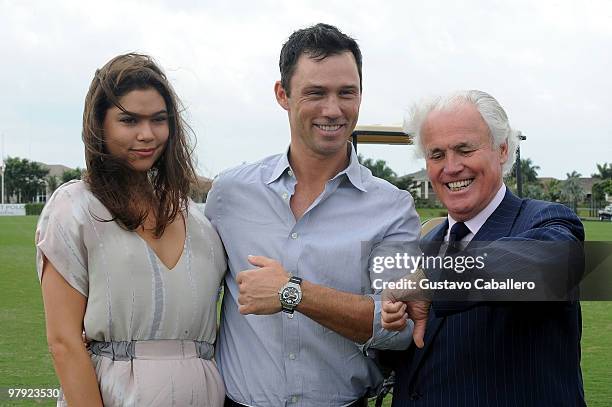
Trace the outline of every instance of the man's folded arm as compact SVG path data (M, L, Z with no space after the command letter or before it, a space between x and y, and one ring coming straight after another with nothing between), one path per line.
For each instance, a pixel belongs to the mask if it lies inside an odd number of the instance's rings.
M372 325L372 335L368 341L359 345L365 355L369 349L388 350L404 350L408 348L412 342L413 328L414 326L412 320L408 319L406 327L400 331L391 331L387 330L382 327L382 304L381 295L370 295L375 304Z
M536 285L534 292L520 291L512 297L498 299L513 301L518 306L522 306L531 301L553 299L566 300L570 299L584 272L584 255L581 242L584 238L583 228L579 220L564 207L555 211L558 217L553 217L549 208L540 212L535 218L540 220L533 227L520 234L490 242L473 242L465 251L455 254L454 257L465 256L477 257L486 253L485 267L481 269L473 269L458 275L453 269L434 269L426 270L427 278L433 281L469 281L473 282L477 279L504 281L508 279L519 282L532 280ZM478 296L489 292L485 291L478 293L473 290L459 290L450 298L446 292L433 292L432 297L432 307L438 317L445 316L464 311L484 301L497 299ZM523 296L524 301L516 301Z
M296 310L326 327L355 342L364 353L369 349L385 349L402 350L408 347L412 339L412 326L410 320L408 327L400 332L394 332L383 329L381 325L381 300L379 295L362 295L347 293L304 281L302 285L303 297Z

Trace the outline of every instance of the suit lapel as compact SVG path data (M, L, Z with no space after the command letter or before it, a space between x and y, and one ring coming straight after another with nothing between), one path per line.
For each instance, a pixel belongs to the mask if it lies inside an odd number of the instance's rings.
M475 241L492 241L505 236L510 236L514 222L520 210L522 200L513 194L507 188L504 198L500 204L483 225L472 240ZM429 350L429 348L434 338L447 317L436 318L433 312L430 312L426 331L424 348L415 350L408 377L407 382L410 386L424 356ZM425 255L438 255L441 244L444 240L444 236L448 227L448 218L447 220L429 232L422 240L427 247L423 251ZM412 344L409 346L416 346Z
M507 189L504 198L500 204L483 225L471 241L493 241L506 236L510 236L515 221L518 216L522 203L522 200L514 195L509 189Z

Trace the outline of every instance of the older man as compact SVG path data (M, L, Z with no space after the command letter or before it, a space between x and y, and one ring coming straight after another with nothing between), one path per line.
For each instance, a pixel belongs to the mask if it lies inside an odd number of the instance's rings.
M423 348L410 347L401 357L394 394L393 406L578 406L585 405L580 366L581 313L578 302L513 302L437 301L438 295L433 297ZM422 239L427 243L438 242L435 255L450 254L445 247L460 248L473 240L504 255L489 259L489 273L501 268L507 271L522 268L535 272L542 268L542 260L536 252L525 255L516 242L527 242L531 246L548 241L579 242L584 240L583 226L572 211L562 205L541 201L517 198L504 186L503 175L511 168L517 145L517 132L511 129L505 111L492 96L480 91L473 90L453 94L416 107L407 125L425 157L428 175L436 194L448 210L448 219ZM401 301L383 303L383 327L401 330L406 323ZM408 302L408 312L417 321L427 314L420 303Z
M217 178L207 199L206 214L218 231L227 251L229 270L227 275L217 358L227 391L226 405L269 406L366 406L366 398L381 382L381 375L374 361L366 355L369 348L405 348L411 342L410 329L400 333L383 331L380 325L380 301L371 294L367 251L362 251L361 241L416 240L420 229L411 195L374 176L360 164L348 140L357 122L361 98L361 53L355 41L331 25L318 25L294 32L282 48L280 59L281 80L274 85L277 102L288 114L291 138L287 152L229 170Z

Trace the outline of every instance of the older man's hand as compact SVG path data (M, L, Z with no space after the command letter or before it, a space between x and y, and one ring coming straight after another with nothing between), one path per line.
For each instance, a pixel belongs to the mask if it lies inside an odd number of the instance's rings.
M236 278L239 290L239 294L238 301L240 314L246 314L268 315L276 313L281 311L281 307L278 290L288 282L289 275L278 261L262 256L249 256L248 261L259 268L239 272Z
M407 325L407 318L411 319L414 323L413 334L413 339L417 347L422 348L424 345L424 339L429 311L431 303L426 292L419 288L418 281L424 277L422 270L417 270L417 272L403 278L413 281L415 289L387 289L382 292L382 311L381 315L383 328L392 331L402 331Z
M418 348L423 348L427 322L431 302L423 300L419 301L412 301L408 302L396 301L398 302L386 301L382 301L382 328L393 331L400 331L406 328L408 318L412 320L414 324L413 331L413 340Z

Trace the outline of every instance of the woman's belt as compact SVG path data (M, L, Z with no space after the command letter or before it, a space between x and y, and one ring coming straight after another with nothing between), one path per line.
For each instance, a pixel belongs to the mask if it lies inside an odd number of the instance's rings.
M214 352L214 346L208 342L189 340L143 340L141 341L111 341L107 342L99 341L92 341L88 343L88 350L93 354L109 358L115 361L129 361L133 359L154 360L172 360L198 358L209 360L213 358Z

